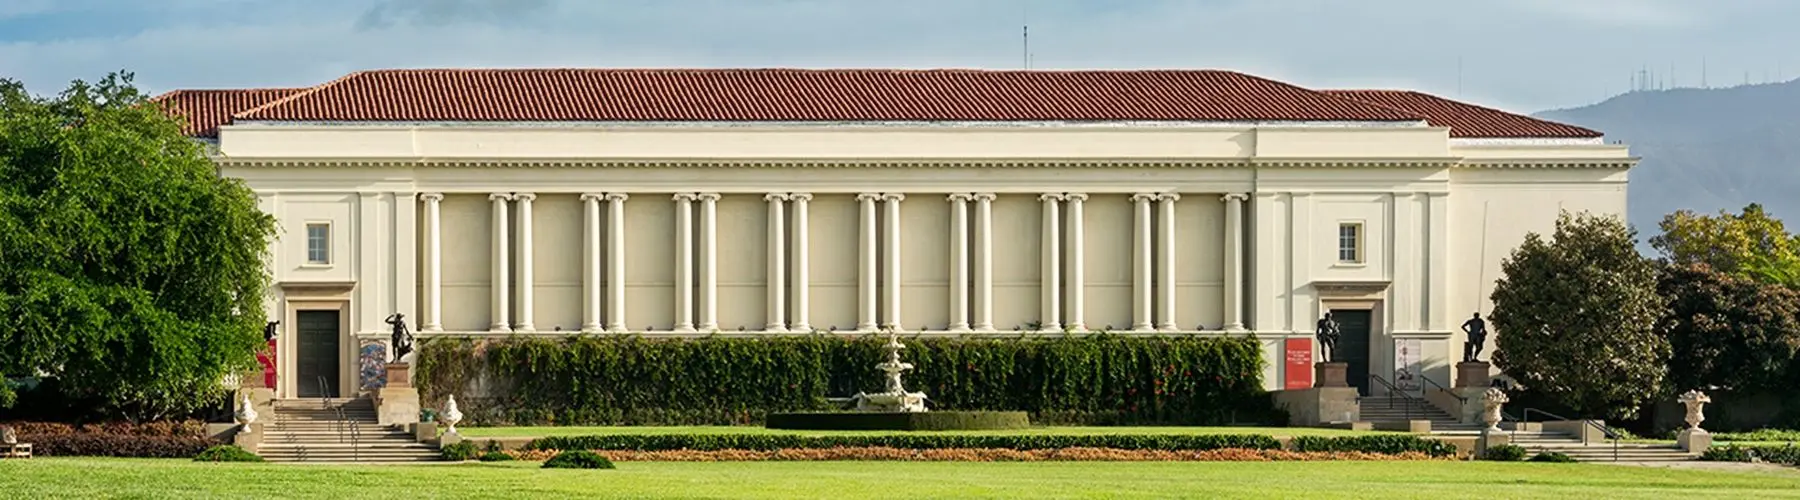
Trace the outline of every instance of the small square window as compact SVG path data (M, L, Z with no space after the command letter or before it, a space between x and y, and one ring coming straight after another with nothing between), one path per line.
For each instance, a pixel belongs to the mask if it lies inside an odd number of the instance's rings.
M1359 223L1340 223L1338 232L1337 251L1339 263L1358 264L1363 263L1363 225Z
M329 223L307 223L306 228L306 262L310 265L330 265L331 232Z

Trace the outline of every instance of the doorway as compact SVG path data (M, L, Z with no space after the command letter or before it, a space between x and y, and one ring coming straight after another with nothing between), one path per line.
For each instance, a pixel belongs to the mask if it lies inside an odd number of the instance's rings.
M1347 382L1353 387L1357 388L1360 395L1370 396L1370 337L1373 312L1369 309L1335 309L1331 311L1334 320L1339 323L1340 335L1334 354L1334 361L1339 361L1347 364L1346 374Z
M302 398L339 398L341 345L341 310L330 309L326 310L295 310L295 384L296 394Z

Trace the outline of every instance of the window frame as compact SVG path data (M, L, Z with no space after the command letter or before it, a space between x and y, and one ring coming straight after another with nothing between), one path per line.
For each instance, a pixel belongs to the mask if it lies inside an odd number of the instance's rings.
M324 220L308 220L303 223L303 230L302 267L317 268L328 268L333 266L334 258L333 244L334 237L333 222ZM324 260L313 260L313 237L312 230L316 227L322 227L324 232L322 239L322 250Z
M1361 267L1367 264L1367 224L1360 220L1342 220L1337 223L1337 231L1334 235L1334 266L1341 267ZM1345 246L1345 228L1354 228L1354 236L1349 249L1354 255L1353 260L1344 260Z

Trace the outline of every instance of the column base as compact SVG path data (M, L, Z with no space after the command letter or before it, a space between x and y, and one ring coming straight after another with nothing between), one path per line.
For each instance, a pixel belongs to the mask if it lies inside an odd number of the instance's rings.
M586 333L598 333L604 331L604 329L601 325L597 324L587 324L582 326L581 332Z
M614 324L616 325L611 325L606 328L606 331L613 333L629 333L629 328L622 324Z
M972 327L972 331L983 332L993 332L997 330L991 325L987 325L977 324Z
M951 325L948 327L948 331L955 332L968 332L973 330L967 325Z
M1060 331L1064 329L1060 324L1056 323L1048 323L1040 326L1036 331Z
M509 333L513 331L510 327L505 326L490 326L489 332L494 333Z
M426 325L421 327L420 332L423 333L439 333L443 331L441 325Z
M768 333L786 333L789 331L784 325L776 324L772 324L770 325L766 325L763 332Z
M528 333L535 332L535 326L531 324L521 324L513 327L513 331L517 332Z
M703 324L696 327L699 331L704 332L716 332L720 330L717 324Z
M1148 324L1138 324L1133 326L1131 330L1138 332L1151 332L1155 331L1155 326Z
M1248 331L1243 324L1239 323L1235 323L1226 325L1223 329L1224 331L1231 332L1235 333Z
M1082 323L1075 323L1065 327L1065 331L1076 333L1085 333L1090 330Z
M814 328L809 325L804 323L800 323L793 326L789 328L790 333L791 332L810 333L814 331Z
M696 328L690 325L677 325L671 330L677 333L695 333L697 332Z

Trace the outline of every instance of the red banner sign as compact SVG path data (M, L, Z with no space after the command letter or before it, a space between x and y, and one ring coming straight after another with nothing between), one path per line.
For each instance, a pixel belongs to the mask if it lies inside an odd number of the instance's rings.
M272 339L268 341L268 349L256 355L258 361L263 368L263 387L270 388L276 387L277 376L276 365L276 350L277 340Z
M1313 366L1312 339L1298 338L1292 338L1285 341L1285 390L1299 390L1308 389L1313 386Z

